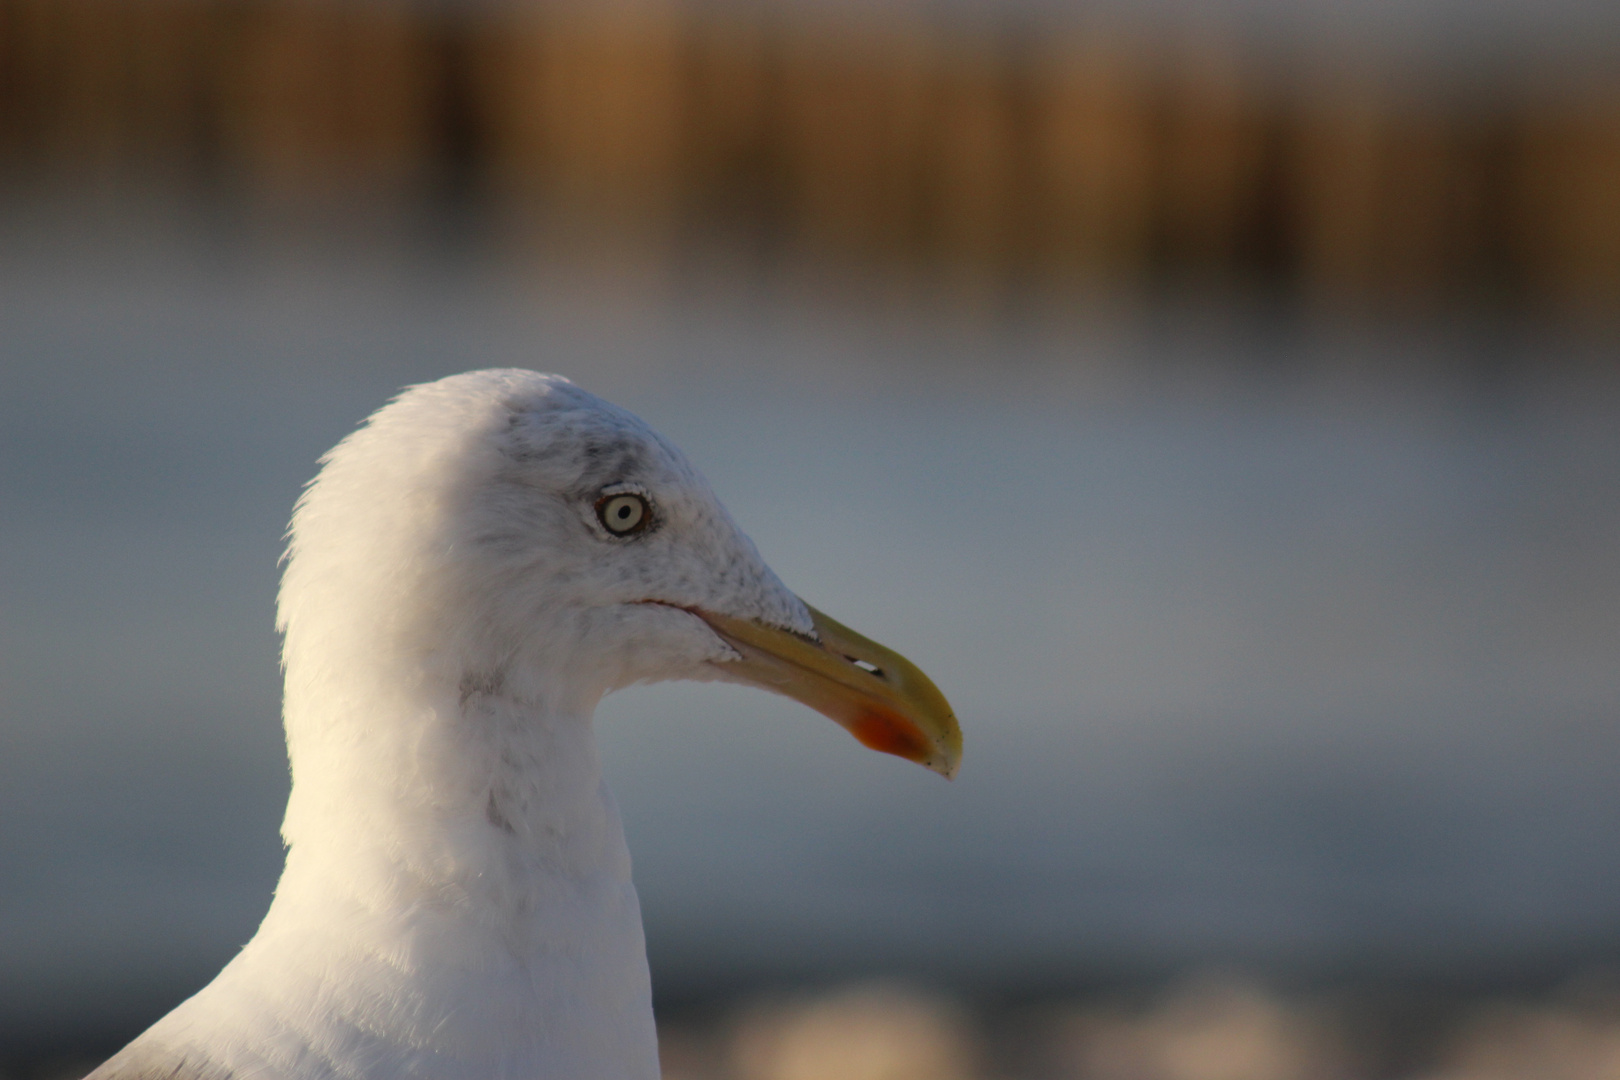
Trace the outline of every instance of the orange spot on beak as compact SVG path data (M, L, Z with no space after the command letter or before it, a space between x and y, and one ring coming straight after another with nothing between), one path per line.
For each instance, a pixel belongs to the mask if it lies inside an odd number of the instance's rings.
M857 740L870 749L894 755L915 762L926 761L932 752L927 739L915 725L896 713L875 709L866 709L861 712L850 728Z

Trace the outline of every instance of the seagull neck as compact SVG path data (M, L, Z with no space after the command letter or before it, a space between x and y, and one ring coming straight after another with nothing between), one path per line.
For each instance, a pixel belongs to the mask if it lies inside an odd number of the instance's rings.
M373 711L368 723L327 716L325 723L301 724L289 688L288 727L294 779L284 831L290 850L281 892L339 893L361 899L372 909L414 909L428 898L498 918L532 915L540 897L559 880L629 883L629 864L619 817L604 784L589 709L501 695L498 688L471 686L463 678L454 689L392 701L378 716L376 689L366 695Z
M255 938L182 1019L198 1029L242 1013L270 1016L273 1023L244 1040L235 1072L305 1075L274 1066L280 1054L314 1048L344 1067L329 1075L427 1075L459 1080L506 1076L657 1078L656 1041L641 919L619 818L602 780L588 712L546 709L489 693L475 701L453 693L432 704L367 712L368 723L344 726L328 700L324 716L298 715L296 695L289 691L288 728L295 779L285 828L288 862L271 909Z

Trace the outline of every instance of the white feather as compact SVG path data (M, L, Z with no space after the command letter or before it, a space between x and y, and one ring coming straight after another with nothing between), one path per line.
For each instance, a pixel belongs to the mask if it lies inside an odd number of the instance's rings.
M283 830L289 854L271 909L255 937L214 981L92 1075L98 1080L162 1074L280 1078L522 1078L526 1080L649 1080L659 1073L640 915L618 813L602 779L590 717L603 693L642 680L711 677L710 661L729 659L731 649L684 607L702 607L808 632L809 613L769 570L686 458L634 417L557 377L513 370L463 374L405 392L329 453L294 513L278 611L284 637L285 719L293 784ZM654 527L633 541L613 537L594 519L594 500L613 483L646 493L654 508Z

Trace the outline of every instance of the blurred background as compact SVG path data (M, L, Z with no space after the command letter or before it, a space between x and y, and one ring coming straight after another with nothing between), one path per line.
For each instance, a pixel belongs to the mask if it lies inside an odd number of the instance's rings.
M958 706L968 750L956 783L862 750L832 724L772 696L712 685L636 688L604 702L599 730L636 859L670 1080L1614 1080L1620 1070L1620 5L1589 0L1346 0L592 2L347 0L0 0L0 1078L76 1077L209 979L257 927L279 871L285 772L272 609L282 529L316 457L402 386L470 368L508 364L557 371L638 413L692 455L783 579L813 603L919 661Z

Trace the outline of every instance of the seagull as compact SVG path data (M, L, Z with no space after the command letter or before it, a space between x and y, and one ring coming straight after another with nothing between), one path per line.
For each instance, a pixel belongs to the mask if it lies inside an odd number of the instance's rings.
M961 756L961 733L945 697L914 664L808 606L776 577L688 459L638 418L557 376L513 369L469 372L407 389L326 454L293 513L277 606L283 641L284 717L292 783L283 828L286 865L260 929L215 979L89 1075L94 1080L655 1080L660 1072L641 917L619 814L603 778L591 717L604 694L632 684L674 679L737 681L789 696L834 719L865 745L953 777Z

